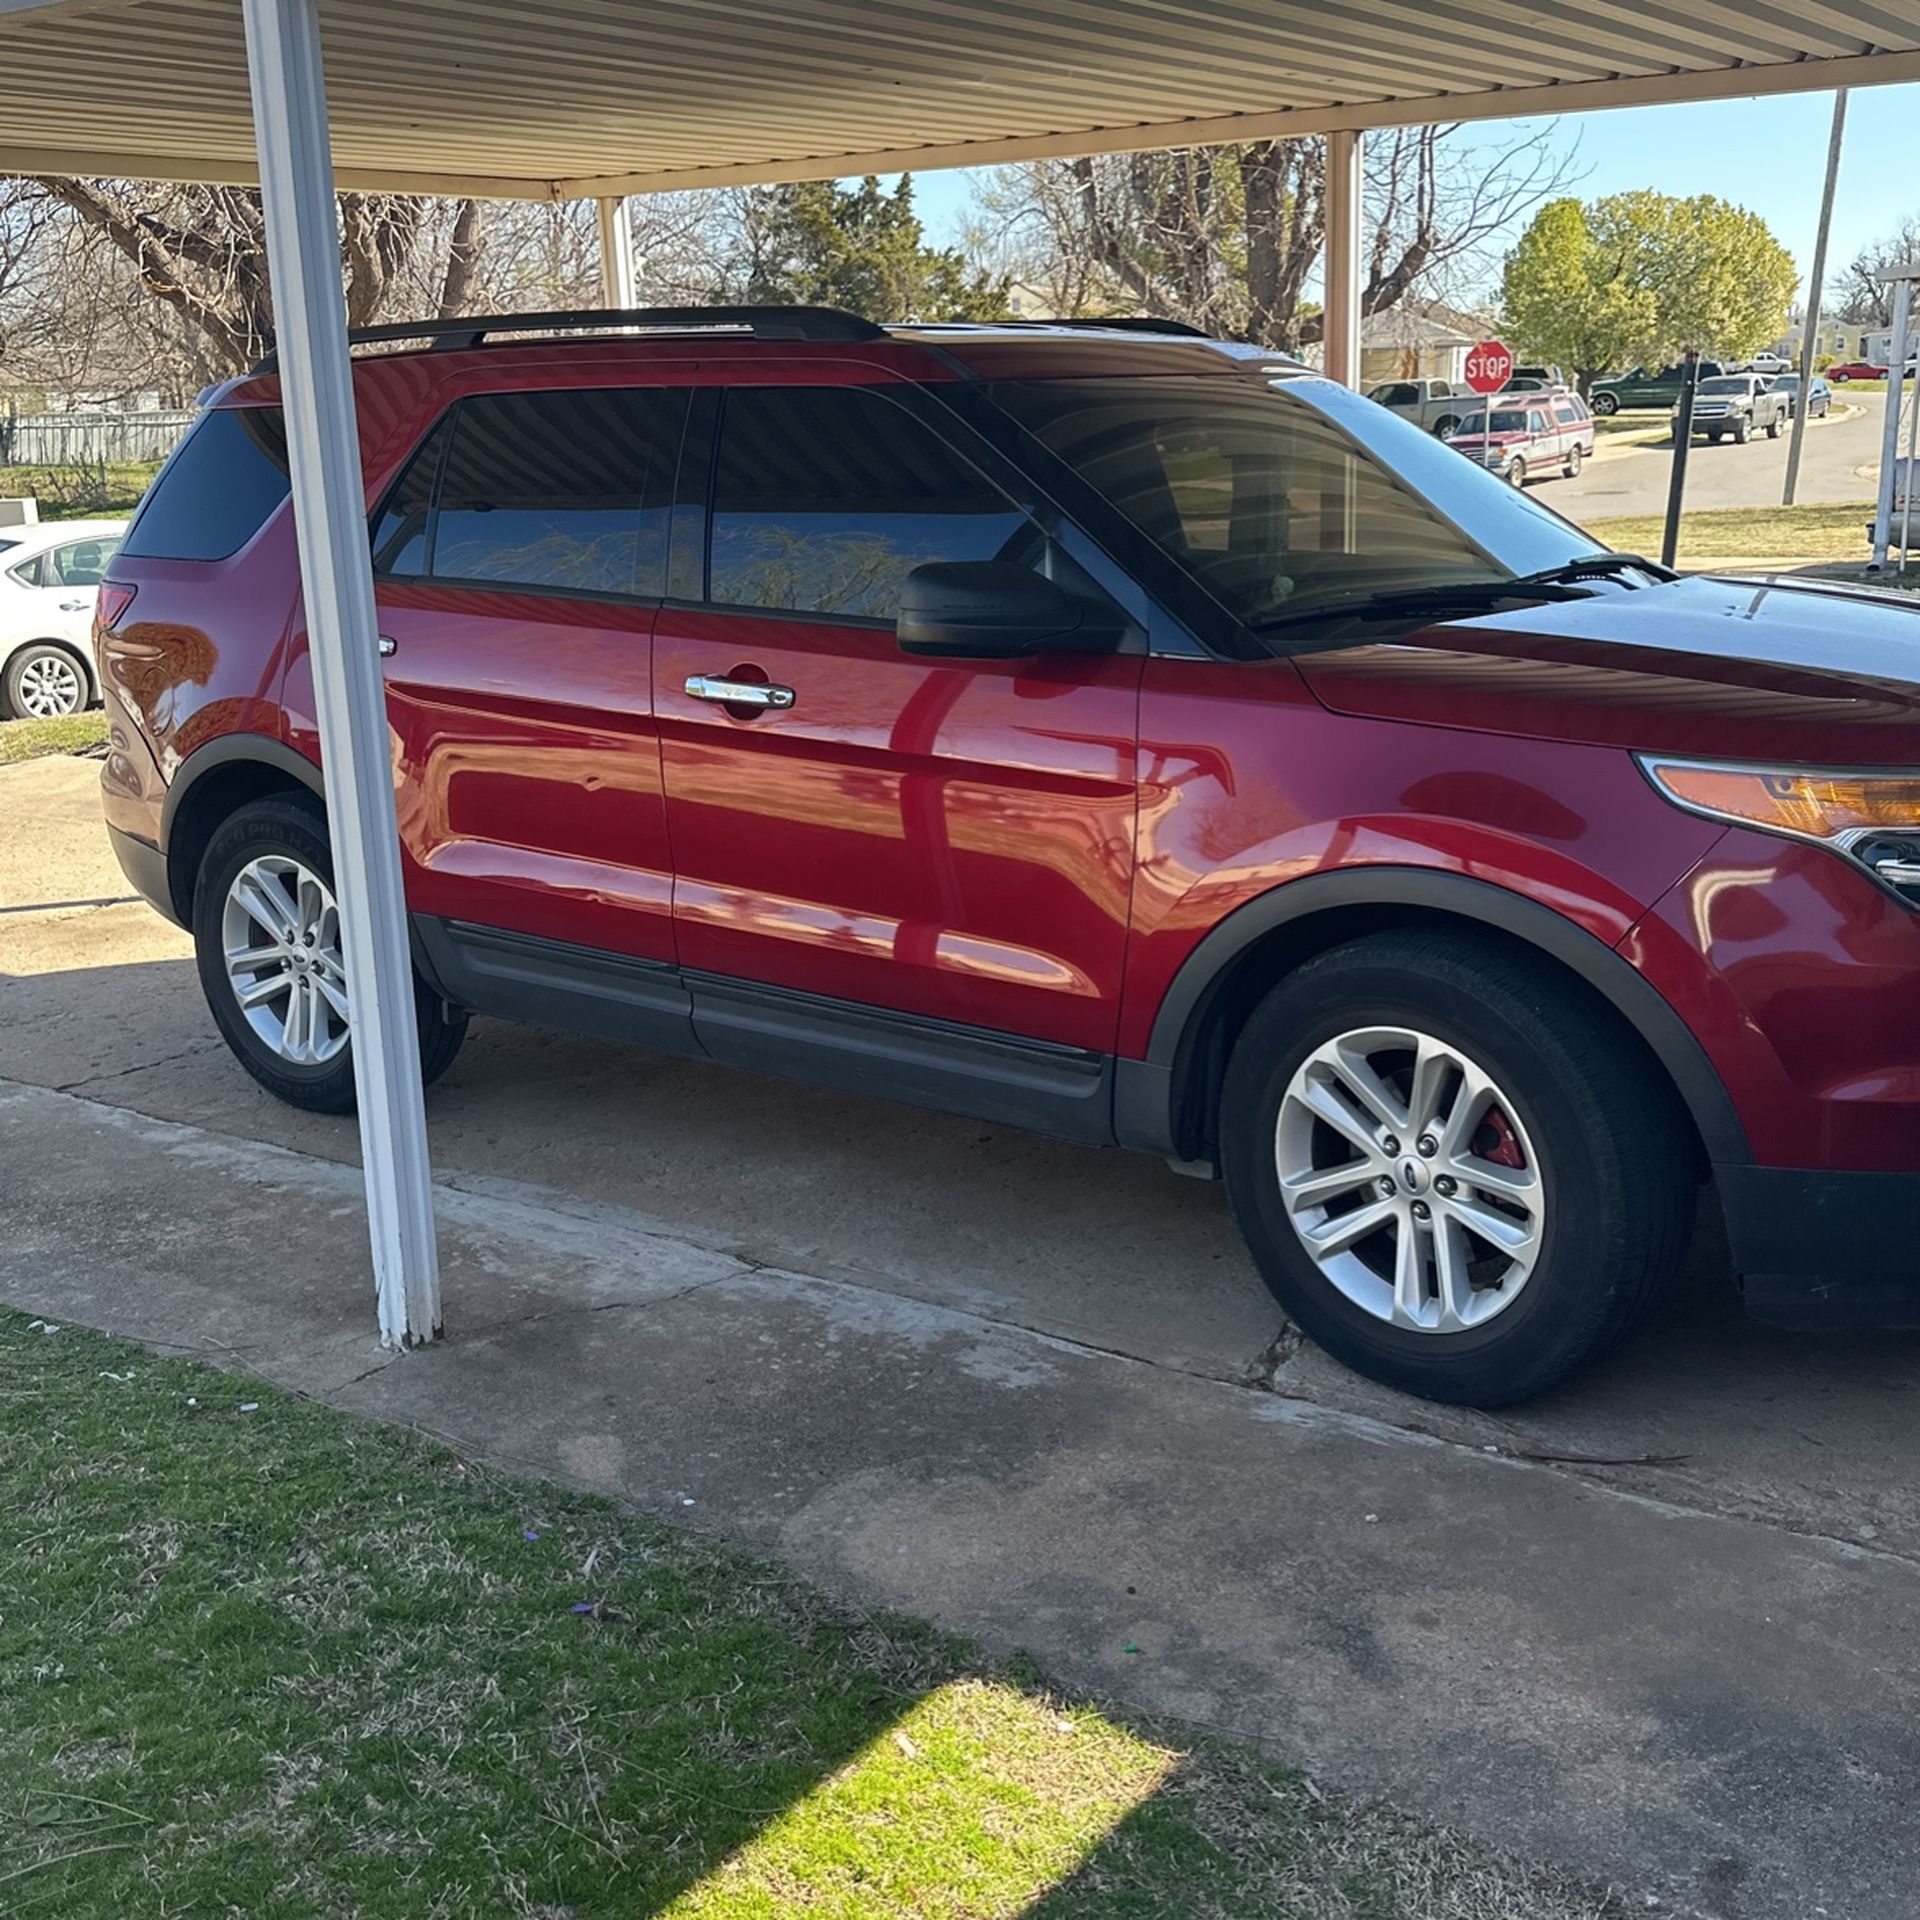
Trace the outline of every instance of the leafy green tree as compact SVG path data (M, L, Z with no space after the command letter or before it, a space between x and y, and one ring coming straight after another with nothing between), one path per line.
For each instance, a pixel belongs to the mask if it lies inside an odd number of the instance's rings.
M753 303L786 302L829 305L877 320L1001 318L1009 313L1006 284L969 267L963 252L929 247L913 204L912 177L903 175L890 194L873 175L848 188L827 180L757 189L746 194L741 216L743 298Z
M1507 326L1522 354L1574 368L1583 392L1595 375L1635 363L1666 362L1689 347L1717 357L1738 357L1754 352L1782 332L1797 279L1796 265L1759 216L1710 195L1677 198L1642 189L1586 203L1561 198L1543 206L1506 260L1502 294Z

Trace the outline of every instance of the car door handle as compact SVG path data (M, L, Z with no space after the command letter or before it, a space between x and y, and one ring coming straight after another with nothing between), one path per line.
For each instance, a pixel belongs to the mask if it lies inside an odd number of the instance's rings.
M730 706L784 710L794 707L796 696L791 687L696 673L685 680L685 694L695 699Z

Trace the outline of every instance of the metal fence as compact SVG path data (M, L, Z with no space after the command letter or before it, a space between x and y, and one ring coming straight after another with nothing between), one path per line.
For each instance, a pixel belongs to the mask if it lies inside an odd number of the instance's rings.
M63 413L0 415L0 466L63 466L102 462L146 462L164 459L195 417L191 410L117 413Z

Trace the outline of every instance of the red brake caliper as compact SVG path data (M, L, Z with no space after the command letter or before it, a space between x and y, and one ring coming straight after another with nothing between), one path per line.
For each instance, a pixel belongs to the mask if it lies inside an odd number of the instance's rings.
M1494 1107L1488 1111L1474 1137L1474 1152L1481 1158L1493 1164L1518 1169L1525 1165L1524 1155L1511 1123L1502 1108Z

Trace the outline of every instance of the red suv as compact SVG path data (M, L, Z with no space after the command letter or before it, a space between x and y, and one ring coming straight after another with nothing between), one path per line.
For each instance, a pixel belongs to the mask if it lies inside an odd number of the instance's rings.
M472 1012L538 1021L1163 1157L1223 1176L1256 1262L1292 1318L1347 1363L1416 1393L1492 1406L1538 1392L1602 1354L1644 1317L1680 1263L1701 1187L1712 1190L1753 1312L1797 1327L1920 1321L1920 605L1807 584L1676 577L1590 538L1382 407L1261 350L1139 326L885 327L810 309L653 316L439 325L432 348L361 357L355 383L426 1075L448 1067ZM283 1100L330 1112L351 1104L350 1037L276 380L267 369L218 391L149 494L110 569L96 636L113 729L105 814L131 881L194 937L211 1012L244 1067Z

